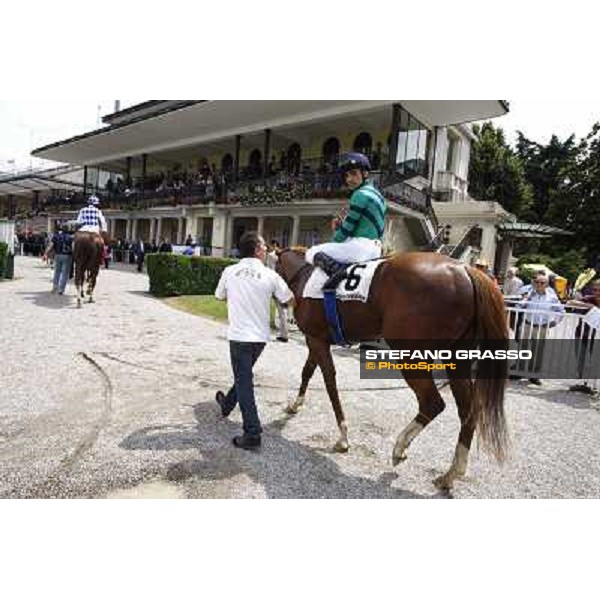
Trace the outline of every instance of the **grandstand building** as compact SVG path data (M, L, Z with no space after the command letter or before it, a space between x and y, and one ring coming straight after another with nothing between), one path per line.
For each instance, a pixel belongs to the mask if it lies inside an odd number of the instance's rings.
M498 225L512 218L495 203L478 203L468 196L469 155L473 137L469 123L506 114L508 108L505 101L303 101L148 101L105 116L103 128L36 149L32 156L61 162L80 170L81 176L76 185L45 181L46 187L32 185L27 179L0 178L0 216L13 217L34 212L46 215L48 224L54 219L72 217L87 195L94 191L103 198L102 206L113 239L157 241L163 238L176 245L191 237L217 256L227 255L245 230L256 229L269 241L276 238L282 245L310 245L330 239L329 221L347 203L348 195L335 168L341 153L357 149L371 157L373 178L388 199L389 219L385 240L386 248L399 250L447 247L454 256L464 257L467 250L495 258Z

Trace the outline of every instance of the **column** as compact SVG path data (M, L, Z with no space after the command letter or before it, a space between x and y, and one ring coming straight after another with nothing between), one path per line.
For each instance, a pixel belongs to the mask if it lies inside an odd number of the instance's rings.
M138 223L138 219L136 218L135 217L132 221L132 226L131 231L132 239L133 241L137 241L138 235L138 226L137 228Z
M392 111L392 119L390 140L390 144L388 150L388 162L387 169L388 173L392 173L395 169L398 144L400 121L400 112L401 108L399 104L394 104Z
M196 241L198 233L197 232L197 225L198 219L194 216L187 216L185 220L185 224L186 238L187 234L191 235L194 241Z
M128 242L132 242L132 219L128 218L127 217L126 224L126 232L125 237Z
M234 218L233 214L229 214L227 218L227 223L225 243L225 252L224 256L228 256L231 248L233 244L233 234Z
M263 162L263 179L266 181L268 174L269 157L270 153L271 129L265 129L264 149Z
M239 165L240 155L241 139L242 135L236 135L235 142L234 166L234 182L237 183L239 176Z
M152 218L150 220L149 240L147 241L151 242L156 240L156 219Z
M297 245L299 236L300 228L300 215L293 215L293 223L291 240L290 245L293 246Z
M177 220L177 235L176 244L180 244L184 243L186 234L185 231L185 218L181 217L180 216Z
M147 158L147 154L144 153L142 156L142 172L141 177L140 198L143 199L144 197L144 190L146 174Z
M158 244L158 242L162 235L162 217L161 219L160 217L156 219L156 241Z
M262 214L257 217L258 224L257 222L257 233L262 236L263 235L264 227L264 222L265 218Z
M486 259L490 264L492 267L495 254L496 244L496 231L494 225L490 223L487 223L482 226L481 253L481 257Z
M126 181L125 183L126 187L131 188L131 163L132 161L131 156L128 156L126 160L127 164L126 169Z
M88 174L88 167L84 165L84 173L83 190L84 200L87 196Z
M227 226L228 218L226 213L219 211L213 216L212 241L212 255L220 257L227 256L226 248L227 238Z

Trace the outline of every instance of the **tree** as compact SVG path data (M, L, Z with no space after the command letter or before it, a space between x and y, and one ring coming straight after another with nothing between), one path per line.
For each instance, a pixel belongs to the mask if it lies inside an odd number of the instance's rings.
M472 129L476 139L472 146L469 173L469 194L478 200L498 202L508 211L522 218L526 218L530 215L533 202L533 196L532 189L525 177L523 166L519 157L505 141L503 130L495 127L491 122L486 122L480 127L476 124Z
M562 143L554 134L547 145L529 140L518 130L517 135L516 153L523 165L525 177L531 185L533 192L533 201L532 210L536 221L545 222L546 214L554 196L563 183L566 175L576 163L581 151L581 144L577 145L573 134Z
M580 143L577 160L568 163L563 173L563 181L550 196L550 201L546 216L548 222L571 231L575 234L568 242L569 248L586 249L588 262L594 267L600 257L600 123L596 123L585 139Z

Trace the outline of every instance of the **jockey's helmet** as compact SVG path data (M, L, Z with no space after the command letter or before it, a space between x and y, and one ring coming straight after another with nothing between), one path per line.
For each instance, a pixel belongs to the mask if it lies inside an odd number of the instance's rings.
M339 167L340 172L343 174L353 169L359 169L362 171L370 171L371 167L370 162L367 156L361 153L355 152L351 152L342 156Z
M100 201L98 197L94 195L93 195L88 198L88 204L92 205L97 206L100 204Z

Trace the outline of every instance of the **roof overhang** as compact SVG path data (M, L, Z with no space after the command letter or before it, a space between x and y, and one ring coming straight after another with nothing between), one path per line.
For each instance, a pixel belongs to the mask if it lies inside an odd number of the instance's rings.
M14 196L25 195L38 191L40 192L58 188L63 189L71 189L75 190L83 187L81 182L73 181L68 178L81 169L70 167L60 167L53 169L37 170L32 170L7 176L0 177L0 197L14 195Z
M386 126L390 126L392 105L398 102L428 126L464 123L499 116L507 112L507 105L501 101L397 101L383 100L351 101L347 100L325 101L292 100L280 101L191 101L171 110L149 116L144 115L34 150L32 156L70 164L89 165L107 164L124 158L195 146L246 135L261 133L268 129L275 133L312 124L325 123L334 119L350 118L377 111L385 118Z
M573 232L551 226L538 223L512 222L504 223L498 226L498 231L503 237L522 238L548 238L555 235L573 235Z

